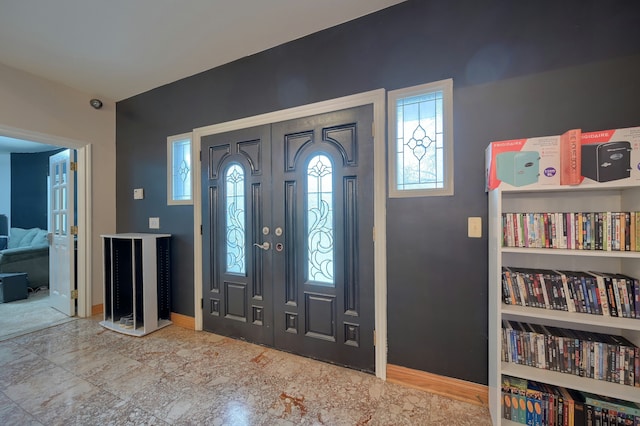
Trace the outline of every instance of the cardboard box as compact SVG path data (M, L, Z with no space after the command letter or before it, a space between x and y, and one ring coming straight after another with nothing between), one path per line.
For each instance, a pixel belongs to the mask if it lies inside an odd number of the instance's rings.
M560 136L540 137L492 142L486 149L486 187L488 191L501 187L517 188L522 187L535 187L553 185L560 185Z
M492 190L499 187L503 189L547 187L551 185L570 185L584 187L632 186L640 185L640 127L625 128L582 133L580 129L572 129L559 136L553 136L493 142L486 148L486 190ZM575 143L579 138L580 144Z
M584 179L581 171L581 129L572 129L562 134L560 140L560 185L580 185Z
M640 183L640 127L626 128L582 133L581 140L581 173L584 179L581 185L594 186L603 186L636 185Z

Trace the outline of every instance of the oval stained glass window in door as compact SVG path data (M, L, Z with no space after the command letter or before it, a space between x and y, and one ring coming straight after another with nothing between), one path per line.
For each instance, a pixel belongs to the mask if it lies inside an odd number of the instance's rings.
M227 169L225 175L226 203L225 208L225 234L226 256L227 261L226 266L228 273L245 274L246 267L245 250L245 210L244 171L239 164L233 163Z
M320 154L312 157L308 164L307 173L307 230L308 252L308 280L325 285L334 285L334 258L335 254L334 243L332 163L328 156Z

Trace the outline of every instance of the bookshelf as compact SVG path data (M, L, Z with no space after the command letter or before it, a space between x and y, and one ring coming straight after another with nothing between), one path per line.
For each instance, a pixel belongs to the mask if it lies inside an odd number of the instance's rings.
M502 266L514 267L577 271L596 271L625 274L640 279L640 251L615 251L509 247L503 247L503 213L568 212L615 212L640 211L640 186L618 185L612 182L573 186L556 186L528 188L500 187L489 192L489 401L492 420L494 425L514 425L519 424L502 418L501 397L501 378L505 375L617 398L640 403L640 388L517 364L503 361L501 354L502 344L502 321L507 320L575 330L623 336L634 344L640 347L640 319L617 317L504 304L502 296Z
M128 335L140 337L171 324L170 317L170 234L124 233L123 234L103 235L104 319L100 324L104 327Z

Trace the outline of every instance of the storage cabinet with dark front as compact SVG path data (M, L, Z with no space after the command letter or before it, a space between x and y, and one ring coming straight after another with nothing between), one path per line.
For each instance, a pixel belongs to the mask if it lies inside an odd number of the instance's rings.
M104 319L100 324L108 329L135 336L142 336L170 324L170 291L171 279L170 258L171 234L161 234L127 233L123 234L103 235Z

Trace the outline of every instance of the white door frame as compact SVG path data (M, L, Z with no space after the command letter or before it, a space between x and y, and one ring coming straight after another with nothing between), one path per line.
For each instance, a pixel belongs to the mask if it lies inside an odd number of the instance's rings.
M92 174L91 160L92 145L81 141L31 131L7 126L0 123L0 135L35 142L72 149L75 149L78 167L76 179L77 185L77 198L78 248L76 265L77 269L77 286L78 292L77 317L90 317L92 313L92 214L91 208L92 202L91 188Z
M385 89L377 89L372 91L245 118L198 128L193 130L192 159L200 159L201 140L204 136L321 114L349 108L372 104L374 118L374 228L372 232L374 241L375 321L375 363L376 377L386 380L387 352L387 289L386 238L386 166L385 153L386 144ZM200 161L194 161L193 174L194 224L194 306L196 330L202 330L203 325L202 304L202 245L201 226L202 222L201 171Z

